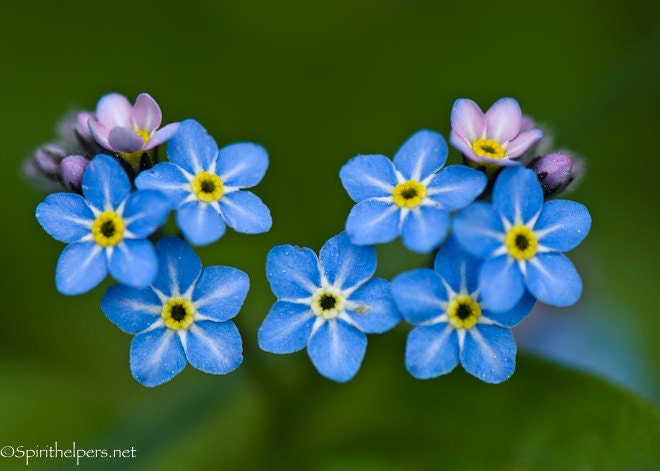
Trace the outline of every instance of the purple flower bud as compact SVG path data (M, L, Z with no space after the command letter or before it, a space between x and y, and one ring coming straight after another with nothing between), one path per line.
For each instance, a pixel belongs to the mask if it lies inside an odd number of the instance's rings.
M84 147L88 149L96 149L97 147L96 142L91 133L89 129L88 123L90 119L94 119L94 114L86 111L82 111L76 115L76 119L75 132L78 139L81 144Z
M563 191L581 174L582 164L580 160L565 154L557 153L553 153L544 156L538 157L531 161L528 167L535 171L544 191L544 196L548 197L559 193Z
M89 163L88 159L80 155L72 155L64 158L60 164L60 177L63 184L73 191L80 192L82 183L83 174Z
M56 176L61 160L67 155L67 151L62 147L56 144L50 143L38 148L34 156L34 160L41 171L50 176Z

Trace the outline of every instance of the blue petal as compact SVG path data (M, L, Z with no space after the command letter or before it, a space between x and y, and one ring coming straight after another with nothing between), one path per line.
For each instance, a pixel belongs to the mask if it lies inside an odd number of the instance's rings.
M289 245L280 245L271 249L267 255L266 268L267 277L273 292L278 298L293 299L309 297L321 285L320 281L319 262L314 252L308 248Z
M366 351L367 339L365 334L339 320L331 320L323 323L312 335L308 343L307 352L312 362L321 375L338 382L346 382L353 378L359 369Z
M248 188L257 185L264 176L268 166L268 155L264 147L251 143L237 143L223 147L219 152L217 159L217 164L216 173L221 179L224 185L233 187Z
M135 379L142 384L149 387L157 386L170 380L184 369L186 365L186 356L180 341L175 331L164 327L147 331L136 335L133 339L130 346L130 369Z
M58 260L56 271L56 286L59 292L66 295L75 295L84 293L90 290L99 284L107 276L107 265L105 251L99 246L92 242L76 242L65 247Z
M45 231L55 239L62 242L69 243L76 242L92 232L90 228L92 223L95 218L87 203L83 197L77 194L69 193L55 193L47 196L43 202L38 205L35 214L36 218Z
M198 278L202 270L202 262L189 245L180 239L174 237L170 237L161 240L157 243L155 248L158 260L158 275L153 283L153 287L160 291L169 297L178 296L186 292Z
M243 305L249 289L249 278L247 274L233 267L217 266L212 266L203 269L193 291L192 299L198 313L218 322L224 322L236 316Z
M386 243L395 239L399 234L399 226L400 212L398 207L391 202L385 202L372 199L368 199L357 204L352 208L346 222L346 231L352 242L358 245L372 245L380 243Z
M316 317L312 313L309 305L281 301L275 302L258 330L258 342L261 349L268 352L283 354L292 353L303 349L306 345L311 333Z
M427 253L438 247L446 236L450 226L450 221L449 214L446 210L431 206L419 206L410 210L404 219L401 230L401 235L404 245L412 251L420 253Z
M563 252L571 250L577 246L587 235L591 226L591 217L587 209L584 205L572 201L562 200L549 201L544 205L540 216L534 227L534 231L539 239L539 243L552 250Z
M150 289L140 290L117 284L109 287L106 291L101 300L101 309L108 319L116 325L122 330L130 334L135 334L144 330L160 318L162 310L162 304L156 294Z
M523 296L524 292L523 278L518 265L515 261L506 255L504 255L486 261L482 266L479 277L480 297L484 306L483 308L492 311L507 311L513 308Z
M114 279L123 284L136 288L146 288L154 282L158 271L158 263L156 254L150 241L142 239L138 240L133 240L125 239L123 242L114 247L109 258L109 270Z
M500 218L491 205L481 202L476 202L462 211L454 218L453 225L453 229L455 236L464 249L476 257L481 258L488 258L498 249L503 246L504 236L504 229Z
M505 169L501 171L494 186L492 199L494 208L512 224L525 224L538 214L543 205L543 192L535 172L518 165Z
M464 208L474 201L475 198L479 196L484 189L487 183L487 179L483 173L464 165L451 165L440 170L440 171L427 186L427 196L434 201L441 205L443 209L450 211L456 211Z
M427 130L421 130L412 135L402 146L397 152L393 158L393 162L396 168L406 179L411 180L420 181L441 168L446 161L448 152L446 141L441 134Z
M405 356L405 365L410 374L419 379L434 378L452 371L459 362L459 348L456 330L446 323L416 327L410 331L407 340Z
M487 383L500 383L510 378L515 369L515 359L517 349L513 335L508 329L492 325L478 324L466 332L464 344L460 354L461 363L467 372Z
M164 162L158 164L151 169L139 173L135 181L135 186L141 190L157 190L164 194L169 200L173 208L176 208L187 196L191 194L191 186L182 169L178 166L168 162Z
M478 287L478 277L482 262L475 258L465 251L454 237L450 236L437 253L434 263L434 269L447 284L457 293L464 289L469 293L474 292Z
M352 294L349 298L349 308L347 308L346 313L354 325L356 325L362 332L369 333L382 333L391 329L401 320L401 315L397 308L392 295L389 282L380 278L374 278L363 285Z
M117 209L124 200L129 196L131 189L128 177L120 164L114 158L104 154L98 154L90 163L83 174L82 189L84 195L91 204L100 211L111 210Z
M360 155L349 160L340 170L340 177L342 184L351 198L356 202L360 202L371 197L383 197L392 196L392 192L397 182L393 164L387 157L380 155Z
M368 246L359 246L352 244L346 233L343 232L331 238L324 244L319 253L320 262L326 278L330 284L342 289L348 289L359 286L372 277L376 270L377 260L375 248Z
M187 330L185 350L187 358L192 366L207 373L218 374L226 374L236 369L241 363L243 359L242 352L242 341L236 325L232 321L226 322L201 321L195 323Z
M437 273L430 269L422 268L400 274L391 281L391 289L396 305L405 319L412 324L417 324L431 320L443 314L445 310L444 305L449 297L446 289Z
M520 300L512 309L505 311L497 312L486 310L482 311L484 316L494 321L499 325L505 327L510 328L515 326L523 320L531 311L536 301L536 298L526 291L525 292Z
M222 215L228 225L237 232L249 234L257 234L269 231L272 225L272 219L268 207L263 203L259 197L248 191L236 191L224 195L219 202Z
M207 245L218 240L224 235L226 227L225 223L216 209L210 204L198 201L191 201L180 206L177 211L176 216L177 224L185 237L191 244L199 246Z
M574 304L580 298L582 290L582 281L573 264L565 255L557 253L538 254L527 264L527 278L526 283L529 290L538 300L548 304L563 307Z
M157 191L147 190L133 192L128 198L123 216L124 221L127 225L127 230L131 232L135 238L145 238L152 234L159 227L165 223L168 217L170 208L170 202L165 198L163 194Z
M209 170L211 166L217 157L218 149L216 142L197 121L190 119L181 122L175 135L168 141L167 148L167 154L170 162L177 165L192 174L195 175L203 171Z

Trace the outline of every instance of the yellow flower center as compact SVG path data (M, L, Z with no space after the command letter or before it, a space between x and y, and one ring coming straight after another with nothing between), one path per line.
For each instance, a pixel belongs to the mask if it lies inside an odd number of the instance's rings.
M122 240L124 231L124 225L123 221L119 215L112 211L108 211L100 214L93 223L91 230L96 243L104 247L113 246L117 244Z
M493 140L489 139L479 139L474 141L472 145L472 149L477 156L487 157L492 158L503 158L505 154L503 147L497 142Z
M422 201L426 194L426 187L419 182L414 180L409 180L405 182L397 184L394 188L392 194L395 204L402 208L406 207L411 208L418 206Z
M478 303L471 297L467 295L456 295L448 304L446 311L450 324L457 329L470 329L476 324L478 319L481 315L481 309Z
M345 310L345 298L340 290L332 287L318 288L312 297L311 307L314 314L328 320L338 317Z
M200 201L210 202L219 200L223 194L223 181L216 175L205 171L196 175L196 176L192 181L192 188L193 192Z
M144 144L146 144L150 139L150 134L143 130L139 129L135 131L137 135L141 137L143 140Z
M531 230L525 226L517 225L511 228L506 235L505 244L511 256L518 260L526 260L534 256L537 250L537 238Z
M161 315L167 327L174 330L183 329L187 329L192 324L195 313L195 308L191 302L181 297L171 297L162 308Z

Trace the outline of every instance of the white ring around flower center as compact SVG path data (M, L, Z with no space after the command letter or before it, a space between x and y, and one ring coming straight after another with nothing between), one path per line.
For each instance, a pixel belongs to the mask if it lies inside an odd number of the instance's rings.
M321 287L316 290L312 296L311 308L314 314L328 320L337 318L345 309L346 303L346 298L341 290L332 286Z

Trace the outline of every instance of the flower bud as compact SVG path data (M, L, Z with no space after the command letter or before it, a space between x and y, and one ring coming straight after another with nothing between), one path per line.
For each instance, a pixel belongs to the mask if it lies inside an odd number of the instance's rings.
M60 164L60 177L63 184L70 189L77 192L81 192L83 174L86 168L89 163L88 159L80 155L72 155L64 158Z
M61 161L67 154L67 151L62 147L54 143L50 143L38 148L35 153L33 158L39 169L47 175L55 177Z
M541 182L545 197L553 196L565 190L581 173L582 164L579 160L568 155L557 153L553 153L544 156L538 157L531 161L528 167L535 171L540 182Z

